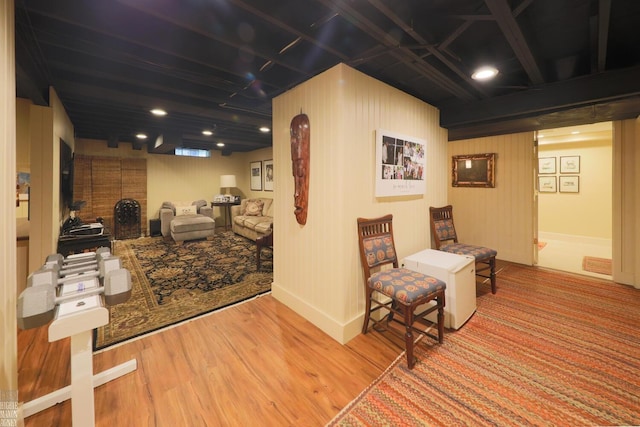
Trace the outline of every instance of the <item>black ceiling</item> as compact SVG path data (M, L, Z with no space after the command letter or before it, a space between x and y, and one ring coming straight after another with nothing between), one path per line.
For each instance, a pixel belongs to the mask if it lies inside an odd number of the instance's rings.
M163 135L165 144L156 151L167 151L176 144L192 148L215 148L214 142L223 141L228 152L245 151L271 146L271 135L258 132L258 127L271 124L271 98L342 62L441 109L441 125L449 130L450 139L456 139L633 117L640 113L640 0L144 0L16 0L16 61L18 97L27 97L39 104L48 104L48 86L54 86L73 123L77 137L132 142L139 148L143 147L133 136L140 131L148 132L151 152L157 135ZM469 77L476 66L488 63L496 66L501 72L492 82L478 83ZM170 113L161 120L148 114L152 107L162 107ZM200 134L205 127L215 131L211 138Z

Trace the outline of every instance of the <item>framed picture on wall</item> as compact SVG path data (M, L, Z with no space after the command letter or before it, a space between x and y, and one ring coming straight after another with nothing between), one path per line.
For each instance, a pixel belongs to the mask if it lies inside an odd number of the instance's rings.
M538 159L538 174L556 174L556 157L545 157Z
M426 187L426 141L416 137L409 136L386 130L378 129L375 136L375 197L414 195L424 194Z
M580 156L560 156L560 173L575 174L580 173Z
M538 188L539 192L546 193L555 193L557 190L557 182L555 176L538 176Z
M274 173L273 166L273 160L266 160L263 162L264 172L264 191L273 191L274 182L274 178L273 173Z
M485 154L462 155L452 156L452 187L474 187L495 188L495 153L483 153Z
M579 176L559 176L559 191L565 193L579 193Z
M253 191L262 191L262 161L250 162L250 189Z

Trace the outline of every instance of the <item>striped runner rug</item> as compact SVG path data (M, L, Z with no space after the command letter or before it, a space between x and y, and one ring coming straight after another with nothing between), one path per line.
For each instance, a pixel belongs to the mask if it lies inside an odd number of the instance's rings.
M608 275L612 275L612 260L610 259L588 256L583 256L582 269L585 271Z
M560 273L526 266L508 265L498 275L497 294L479 294L477 311L459 331L446 331L443 345L426 339L416 346L417 362L413 370L406 369L406 358L402 355L372 384L327 425L334 426L575 426L640 425L640 290L600 279Z

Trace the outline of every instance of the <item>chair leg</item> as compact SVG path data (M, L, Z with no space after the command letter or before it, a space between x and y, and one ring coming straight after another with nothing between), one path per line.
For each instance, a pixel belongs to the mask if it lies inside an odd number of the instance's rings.
M362 333L365 334L367 333L370 318L371 302L372 295L373 291L369 288L367 288L366 295L366 300L365 315L363 323Z
M494 256L490 258L490 277L492 294L496 294L496 275L495 271L496 261L495 256Z
M405 339L406 353L408 369L412 369L415 363L414 352L414 341L412 329L413 317L413 313L411 308L405 306L404 310L405 324L406 328Z
M437 312L438 312L437 316L438 330L438 341L441 345L443 343L444 331L444 307L445 303L444 296L444 291L441 296L436 298L438 308Z

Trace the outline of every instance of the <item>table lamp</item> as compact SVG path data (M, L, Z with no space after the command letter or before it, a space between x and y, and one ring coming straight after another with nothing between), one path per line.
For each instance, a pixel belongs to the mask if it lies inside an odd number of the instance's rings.
M233 196L230 193L230 188L235 187L236 187L236 176L234 175L221 175L220 180L220 184L221 188L226 188L228 192L224 195L226 196L228 201L232 201L231 200Z

